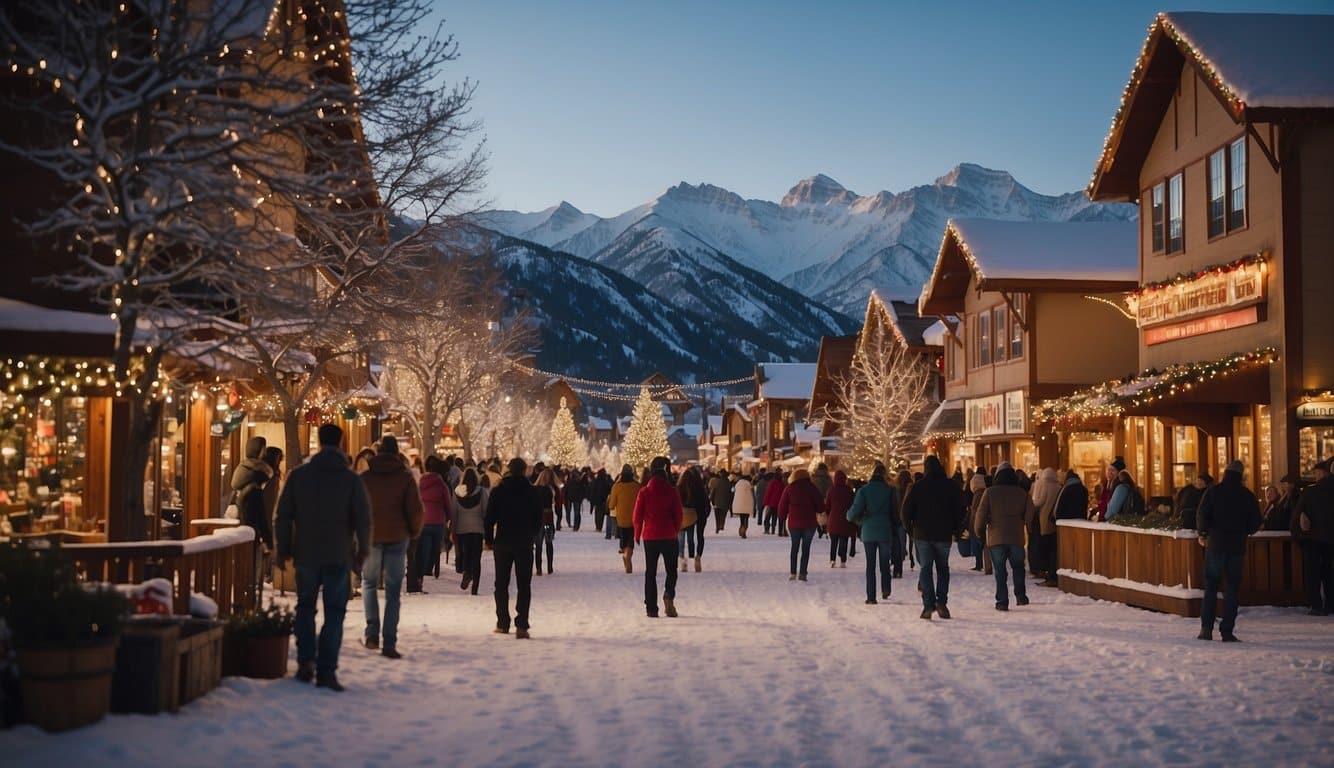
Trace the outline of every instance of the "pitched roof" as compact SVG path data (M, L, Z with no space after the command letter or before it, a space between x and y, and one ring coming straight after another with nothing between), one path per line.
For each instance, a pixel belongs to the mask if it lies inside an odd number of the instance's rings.
M756 367L759 393L759 399L808 400L811 394L816 372L816 363L758 363Z
M1138 173L1175 91L1183 63L1188 63L1236 122L1264 122L1290 111L1334 110L1334 29L1334 15L1305 14L1167 12L1156 15L1125 90L1088 188L1089 196L1096 200L1132 200L1138 197Z
M929 345L924 336L925 331L938 321L932 316L920 317L915 303L904 301L893 300L885 304L897 337L906 345L910 347Z
M964 218L949 220L931 277L924 286L917 306L922 315L950 314L959 311L969 284L975 282L978 290L1119 291L1135 289L1139 278L1138 223L1134 221L1116 222L1030 222Z

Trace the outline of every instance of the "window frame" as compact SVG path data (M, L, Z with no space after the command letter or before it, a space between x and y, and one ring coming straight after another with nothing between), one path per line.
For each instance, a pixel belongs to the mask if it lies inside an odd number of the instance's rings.
M1024 357L1025 338L1025 332L1022 325L1018 322L1018 318L1024 318L1026 309L1026 296L1022 294L1014 294L1011 299L1016 317L1010 317L1010 331L1008 335L1007 352L1009 360L1018 360Z
M999 365L1008 361L1007 355L1009 340L1008 320L1010 320L1007 307L1003 304L993 306L991 310L992 318L992 331L993 335L992 350L993 364Z
M1168 256L1185 252L1186 246L1184 168L1167 176L1165 181L1167 190L1165 205L1164 228L1164 238L1165 252ZM1172 236L1172 225L1174 212L1179 220L1179 235L1175 243ZM1177 205L1172 206L1174 181L1178 186L1177 195L1179 199Z
M1148 218L1152 232L1150 242L1151 252L1155 254L1163 254L1166 250L1166 180L1160 180L1149 188L1149 205L1150 209Z
M976 363L975 368L980 368L992 364L991 357L991 342L990 329L991 309L987 308L976 313L974 317L977 329L976 338Z
M1244 230L1249 226L1249 156L1248 137L1244 133L1216 147L1205 156L1205 166L1207 175L1206 200L1208 220L1207 231L1210 241ZM1222 206L1220 227L1216 229L1211 208L1214 202L1212 186L1215 180L1212 162L1215 157L1222 157ZM1241 153L1240 163L1242 167L1239 172L1234 158L1238 147ZM1234 196L1239 191L1241 196L1241 205L1234 208ZM1240 215L1240 222L1233 220Z

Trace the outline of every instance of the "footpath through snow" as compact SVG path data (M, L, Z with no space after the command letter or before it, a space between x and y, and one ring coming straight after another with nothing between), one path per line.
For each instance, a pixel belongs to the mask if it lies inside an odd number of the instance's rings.
M680 619L644 617L641 551L633 575L624 574L613 544L589 529L556 534L556 574L535 579L531 641L493 634L493 599L461 593L452 567L421 596L405 597L399 643L405 659L389 662L359 646L364 621L359 598L350 604L339 677L349 689L340 695L294 682L226 678L220 688L172 716L112 716L90 728L52 736L28 726L0 734L0 763L11 765L261 766L266 765L634 766L1107 765L1329 765L1334 722L1328 694L1334 684L1334 618L1308 618L1302 609L1242 608L1237 630L1243 645L1197 642L1198 622L1030 587L1031 606L993 611L993 581L953 558L950 621L921 621L914 571L895 583L889 604L864 605L863 557L830 571L826 540L816 540L809 583L787 581L787 540L757 534L743 542L731 531L708 538L703 573L682 574L677 597ZM491 588L490 553L484 558L483 589Z

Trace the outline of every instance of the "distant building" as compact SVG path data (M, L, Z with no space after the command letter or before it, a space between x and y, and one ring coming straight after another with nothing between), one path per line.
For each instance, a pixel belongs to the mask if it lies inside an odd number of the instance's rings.
M751 419L752 442L761 462L772 465L792 455L796 425L806 420L806 410L810 401L816 370L816 363L757 363L755 371L754 398L747 406Z

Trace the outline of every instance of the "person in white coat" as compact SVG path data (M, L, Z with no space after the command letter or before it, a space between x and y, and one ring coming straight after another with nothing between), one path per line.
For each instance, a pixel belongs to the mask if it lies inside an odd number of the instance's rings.
M1056 535L1055 519L1053 514L1056 502L1062 488L1062 484L1055 469L1051 467L1043 469L1032 485L1031 496L1037 512L1037 519L1029 530L1029 562L1034 577L1045 577L1044 585L1055 586L1055 574L1052 565L1055 561Z
M728 478L733 485L731 513L740 520L739 529L739 536L744 539L747 535L749 520L755 509L755 498L752 483L747 477L733 474Z

